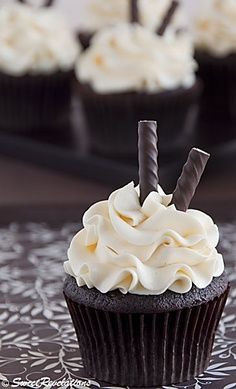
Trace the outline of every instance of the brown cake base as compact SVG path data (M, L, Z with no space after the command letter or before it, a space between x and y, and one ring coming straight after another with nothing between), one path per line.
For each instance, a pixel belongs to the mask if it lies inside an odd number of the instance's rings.
M198 126L198 130L203 134L206 139L210 141L213 139L218 141L227 140L227 137L232 140L232 135L236 135L236 54L232 54L225 57L216 57L203 51L197 51L195 56L199 65L198 76L203 80L204 86L200 107Z
M193 286L190 292L183 295L168 291L159 296L141 296L129 294L124 295L118 291L103 294L97 290L84 287L78 287L74 278L68 276L64 284L64 295L73 321L80 346L86 372L88 376L117 385L142 387L168 385L189 380L202 373L208 366L216 329L225 304L229 288L227 278L224 273L221 277L215 278L207 288L201 290Z
M31 133L55 130L64 126L68 125L70 115L71 95L74 78L74 71L59 71L52 74L12 76L0 72L0 129L10 132L23 133Z
M137 153L137 124L139 120L154 120L158 122L159 143L162 151L174 149L177 145L193 131L198 110L198 100L201 90L201 83L197 82L189 89L180 88L173 90L156 93L130 92L107 94L99 94L94 92L90 86L78 83L78 92L83 106L89 134L90 146L93 152L104 156L113 157L134 157Z

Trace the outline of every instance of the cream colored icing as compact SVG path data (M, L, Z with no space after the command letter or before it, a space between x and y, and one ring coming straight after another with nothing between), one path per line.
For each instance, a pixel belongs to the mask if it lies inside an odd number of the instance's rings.
M236 51L236 0L205 0L200 3L199 8L194 25L194 33L196 45L198 48L203 49L217 56L225 56Z
M128 22L130 17L129 12L129 8L130 0L89 0L86 5L84 17L81 20L81 28L91 31L96 31L110 25L122 22ZM156 30L162 21L164 16L171 4L171 0L139 0L138 3L141 24L152 30ZM182 28L186 23L186 16L181 6L179 7L175 14L172 22L169 28L177 29Z
M213 278L221 275L224 270L223 256L217 252L216 248L219 238L218 228L209 216L197 210L190 209L186 212L177 211L175 206L170 204L172 195L165 195L159 186L159 192L151 192L141 207L139 201L138 190L132 182L124 187L112 193L107 201L102 201L95 204L88 209L83 218L83 229L76 234L71 243L68 252L68 260L64 265L65 271L76 279L78 286L86 285L90 288L94 287L103 293L113 290L118 289L123 293L128 293L147 295L156 295L164 293L167 289L180 293L187 293L194 283L198 288L204 288L209 285Z
M49 73L58 70L68 70L73 68L76 59L79 52L79 46L76 38L65 22L63 18L52 9L37 9L24 5L16 4L2 6L0 9L0 70L13 75L21 75L27 73Z
M187 35L168 34L164 37L160 37L154 33L137 24L119 24L100 31L93 38L90 47L80 55L76 69L77 76L80 82L85 83L89 83L96 92L103 93L129 91L147 91L153 93L164 90L173 89L183 86L187 88L193 85L195 78L194 72L196 68L196 64L193 58L193 49L192 42Z

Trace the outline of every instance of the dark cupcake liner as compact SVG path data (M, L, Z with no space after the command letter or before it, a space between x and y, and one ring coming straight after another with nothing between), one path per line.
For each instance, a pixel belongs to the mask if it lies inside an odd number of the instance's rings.
M199 65L198 75L203 80L204 86L201 100L199 116L199 130L206 134L208 133L211 137L219 135L222 138L227 131L229 135L234 133L236 133L236 54L234 54L221 58L213 56L205 52L198 51L196 54L196 59Z
M226 302L228 291L228 287L222 294L207 302L191 307L168 312L150 313L122 313L92 308L74 301L65 294L65 298L71 315L78 339L86 373L90 377L117 385L143 387L168 385L187 381L202 373L208 367L216 329Z
M68 71L66 72L58 72L46 75L33 75L13 76L0 73L0 130L10 131L20 133L26 133L38 131L48 131L57 129L66 125L69 121L71 98L71 93L74 76L74 71Z
M139 120L156 120L158 123L159 143L162 151L174 149L185 140L193 131L198 108L198 101L201 90L201 82L196 82L193 87L187 89L181 88L171 91L167 91L154 94L129 92L131 93L103 94L96 93L87 85L83 85L79 84L79 92L86 118L90 139L90 145L92 150L97 153L107 156L135 156L137 152L137 124Z

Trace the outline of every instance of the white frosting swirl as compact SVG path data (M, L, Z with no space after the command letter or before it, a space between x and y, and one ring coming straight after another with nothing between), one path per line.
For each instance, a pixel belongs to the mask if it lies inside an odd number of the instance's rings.
M0 8L0 70L6 73L14 75L21 75L27 73L49 73L58 70L68 70L73 68L76 59L79 51L79 46L75 36L69 29L61 16L51 9L36 9L29 6L17 4L13 4L8 6L7 5Z
M81 20L81 28L85 30L95 31L113 24L124 22L128 22L130 17L129 12L130 0L91 0L86 2L84 17ZM152 30L156 30L162 22L164 16L171 4L171 0L139 0L138 4L141 24L147 28ZM186 25L186 16L181 6L179 7L175 14L169 28L176 30Z
M194 283L198 288L204 288L209 285L213 278L221 275L224 270L223 257L215 250L219 237L218 229L209 216L197 210L189 210L185 212L177 211L174 205L169 205L172 196L164 194L159 187L159 193L151 192L141 208L138 196L138 189L134 187L134 183L130 184L112 193L107 201L103 201L95 204L84 214L83 221L84 227L72 240L68 253L69 260L64 264L65 271L75 277L78 286L86 285L90 288L95 287L103 293L113 290L118 289L123 293L150 294L156 295L161 294L168 289L180 293L187 293Z
M188 88L194 83L196 63L193 59L193 49L191 40L185 35L176 36L175 34L168 34L164 37L160 37L154 33L137 24L120 24L100 31L93 37L91 45L80 57L78 61L78 65L76 70L78 79L83 83L89 83L96 92L103 93L129 91L141 91L156 92L168 89L174 89L181 86Z
M201 49L207 50L212 54L220 57L225 56L236 51L236 0L203 0L199 8L200 10L196 17L196 20L194 26L194 31L196 46Z

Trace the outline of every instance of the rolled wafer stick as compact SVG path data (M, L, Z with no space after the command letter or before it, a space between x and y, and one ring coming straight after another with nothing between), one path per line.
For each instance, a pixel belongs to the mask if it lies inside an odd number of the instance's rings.
M139 13L138 4L138 0L129 0L130 2L130 22L133 23L138 23L139 21Z
M172 204L174 204L178 210L183 211L187 210L196 190L197 187L210 155L202 150L194 148L189 153L187 161L184 166L181 174L177 182L176 188L173 193Z
M179 3L177 0L173 0L162 21L160 26L158 27L157 31L156 31L159 36L163 36L173 17L179 5Z
M138 127L138 142L139 164L139 176L140 196L140 200L141 206L149 193L153 191L157 191L158 181L158 164L157 157L158 159L157 140L157 123L154 121L140 121Z

